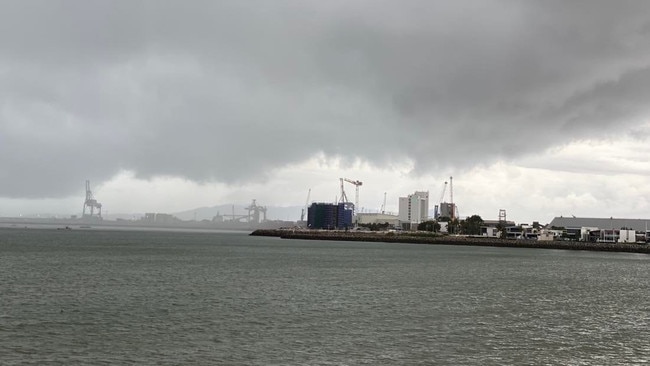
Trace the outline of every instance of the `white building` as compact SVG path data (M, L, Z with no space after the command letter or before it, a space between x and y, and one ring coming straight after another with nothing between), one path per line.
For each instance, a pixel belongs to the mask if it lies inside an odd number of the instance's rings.
M399 211L398 215L399 219L402 223L418 224L428 219L429 201L429 192L417 191L413 194L399 198Z
M481 228L481 235L487 237L494 238L498 237L500 232L499 231L496 227L487 227L487 226Z
M635 230L621 229L619 233L619 238L618 242L623 243L635 243L636 241L636 232Z
M538 234L537 240L540 241L551 241L555 240L555 236L553 232L549 230L541 230Z
M399 226L399 221L398 216L388 214L376 213L357 213L358 224L381 224L388 223L391 227L395 227Z

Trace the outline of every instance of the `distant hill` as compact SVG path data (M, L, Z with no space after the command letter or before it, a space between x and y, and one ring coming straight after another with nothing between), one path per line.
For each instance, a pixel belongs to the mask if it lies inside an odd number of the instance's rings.
M177 212L155 212L158 213L168 213L182 220L186 221L195 220L199 221L204 220L212 220L218 214L226 216L233 214L233 207L235 215L247 215L248 211L245 209L251 203L245 204L226 204L209 207L203 207ZM267 214L266 216L268 220L296 221L300 220L302 207L298 206L281 207L275 206L267 206ZM103 219L110 220L122 219L127 220L137 220L144 216L144 212L130 213L114 213L104 212ZM80 217L81 215L76 215L56 213L41 213L37 214L22 215L21 217L28 218L68 219L75 217Z
M226 204L209 207L201 207L189 210L174 213L170 213L182 220L195 220L199 221L204 220L211 220L218 214L226 216L233 214L233 208L235 215L246 215L249 213L245 208L249 206L249 204ZM267 212L266 216L268 220L275 220L296 221L300 219L302 207L298 206L281 207L275 206L267 206Z

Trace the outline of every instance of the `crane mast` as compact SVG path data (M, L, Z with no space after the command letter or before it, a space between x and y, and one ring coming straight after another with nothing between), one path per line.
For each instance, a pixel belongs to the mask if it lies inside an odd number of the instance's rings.
M358 212L359 200L359 187L363 184L361 181L357 180L353 180L346 178L341 178L341 187L342 195L344 195L345 194L343 188L343 181L350 183L354 185L355 185L356 190L355 191L355 212ZM347 201L347 196L346 199Z
M349 201L345 192L344 187L344 178L340 178L340 183L341 197L340 195L339 203L342 203L349 202Z
M443 187L440 197L436 205L435 206L434 213L434 217L436 220L440 216L442 209L443 204L447 186L448 182L446 181L445 180Z
M311 189L312 188L309 188L307 198L304 206L301 213L301 221L304 221L304 218L306 213L308 209L308 205L310 197Z
M454 204L453 195L453 177L450 176L449 182L450 190L450 195L451 213L451 218L452 220L455 219L456 212Z

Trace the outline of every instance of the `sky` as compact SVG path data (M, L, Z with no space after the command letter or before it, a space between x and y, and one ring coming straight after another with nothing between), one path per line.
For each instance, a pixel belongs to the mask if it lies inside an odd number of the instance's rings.
M386 194L386 211L398 212L398 197L429 190L432 204L440 199L445 182L453 175L454 200L462 217L477 214L486 219L497 219L500 208L506 210L509 221L549 223L556 216L650 218L650 1L461 0L203 1L16 0L3 2L0 27L0 217L40 213L81 214L86 180L90 180L94 195L108 213L175 212L221 204L248 204L253 199L265 206L304 206L309 201L330 202L340 195L339 177L361 180L359 210L378 212ZM354 186L346 184L347 197L354 197Z

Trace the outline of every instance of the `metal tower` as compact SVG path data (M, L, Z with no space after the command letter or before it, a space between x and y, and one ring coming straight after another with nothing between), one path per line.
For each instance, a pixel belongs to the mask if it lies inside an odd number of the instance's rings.
M82 212L82 217L85 218L89 217L90 218L97 218L101 220L102 218L101 212L102 208L102 204L98 202L94 197L92 192L90 188L90 184L89 180L86 180L86 194ZM97 213L95 213L95 209L97 209ZM87 214L87 208L89 212Z
M506 219L506 210L504 209L500 209L499 212L499 223L505 224L507 220Z

